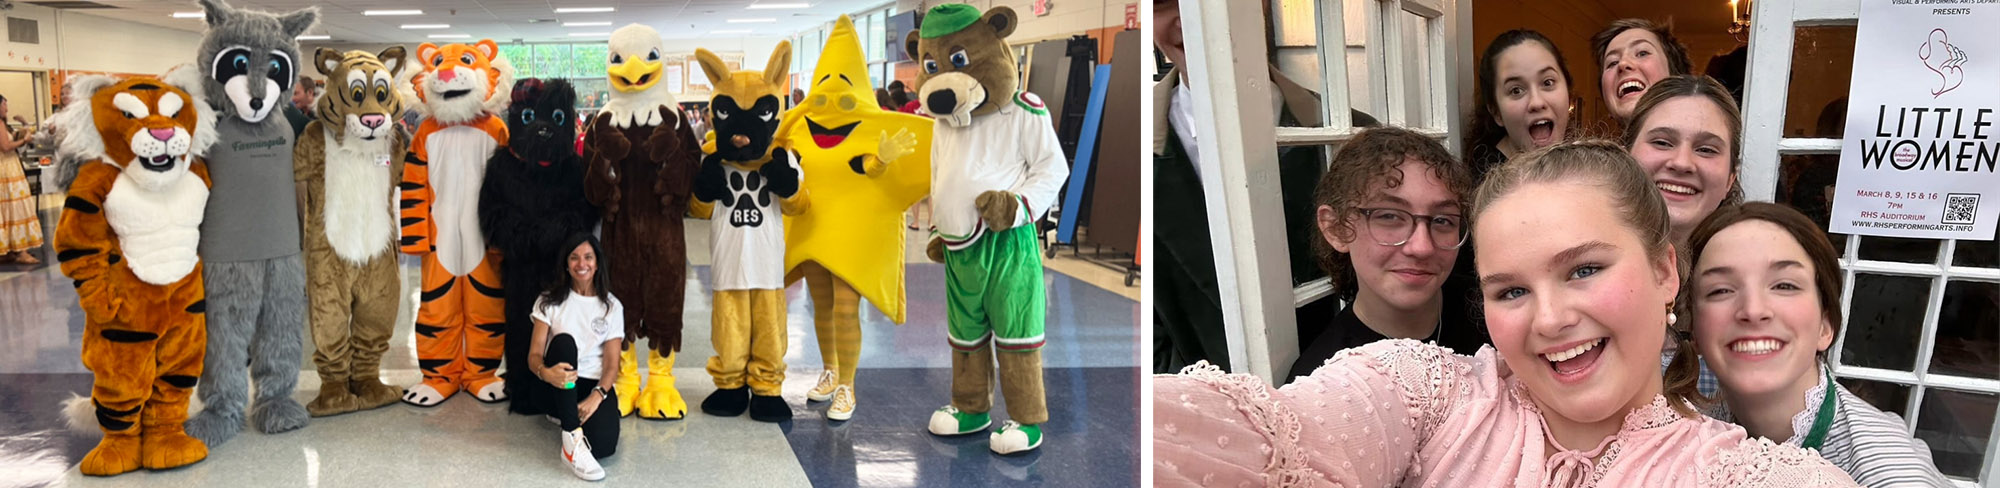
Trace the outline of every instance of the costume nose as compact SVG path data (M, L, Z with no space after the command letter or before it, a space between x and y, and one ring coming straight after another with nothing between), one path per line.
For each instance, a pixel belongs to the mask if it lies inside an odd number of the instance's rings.
M450 82L456 77L456 73L454 69L444 69L437 71L438 80L445 82Z
M380 127L385 121L386 117L382 115L364 115L359 118L360 123L366 127L372 129Z
M254 98L249 101L250 109L257 110L261 110L264 105L264 100L260 98Z
M148 129L149 134L151 135L156 139L162 141L166 141L172 138L176 131L170 127L165 129Z
M734 146L739 148L747 146L751 141L749 137L740 134L732 137L731 142Z
M955 93L951 90L940 90L932 93L927 97L926 104L931 113L938 114L949 114L955 112L957 102Z

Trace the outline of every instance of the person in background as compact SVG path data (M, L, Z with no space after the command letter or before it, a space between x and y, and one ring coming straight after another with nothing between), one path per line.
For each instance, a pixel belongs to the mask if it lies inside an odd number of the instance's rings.
M797 106L804 102L805 93L802 89L794 88L791 95L790 106Z
M1483 174L1511 156L1563 141L1572 122L1571 79L1565 60L1556 46L1544 35L1534 30L1516 29L1498 35L1482 54L1478 68L1474 112L1465 125L1471 133L1465 139L1462 153L1476 174Z
M885 111L896 111L899 107L892 105L891 96L889 90L882 88L875 89L875 96L879 107Z
M1306 377L1340 351L1391 338L1416 339L1440 344L1461 355L1473 355L1486 341L1469 316L1464 299L1444 293L1445 280L1451 275L1466 234L1466 212L1476 176L1471 168L1451 155L1437 140L1409 130L1384 126L1361 132L1341 148L1318 184L1315 198L1321 239L1314 242L1314 256L1320 267L1331 277L1334 293L1349 304L1311 344L1303 349L1288 378Z
M1692 64L1686 49L1673 35L1670 27L1646 19L1629 18L1613 21L1611 26L1591 38L1592 56L1600 68L1600 89L1605 103L1617 123L1623 124L1631 119L1639 100L1654 84L1667 77L1692 74Z
M44 246L42 225L18 150L29 141L28 135L33 127L11 128L0 129L0 263L9 262L30 265L42 263L30 252ZM28 127L30 122L18 115L10 115L9 101L0 95L0 119L8 119Z
M561 431L562 456L578 478L600 481L606 475L598 461L615 455L619 436L618 393L611 382L600 381L617 375L624 332L623 307L608 290L608 264L598 252L598 240L587 232L571 235L563 247L567 271L532 305L533 335L530 345L529 364L536 379L525 390L531 401L541 402Z
M312 120L316 98L315 80L309 76L300 74L294 87L294 91L291 95L290 104L282 109L284 115L294 131L295 138L302 134L307 124Z
M1195 76L1187 72L1178 0L1156 0L1153 5L1153 44L1174 66L1154 88L1153 150L1155 199L1152 203L1156 217L1153 246L1147 259L1154 263L1154 372L1170 373L1201 360L1229 368L1214 250L1209 237L1209 202L1203 194L1220 186L1221 168L1204 166L1220 159L1200 159L1197 141L1201 136L1194 116ZM1322 146L1278 147L1279 189L1282 196L1293 287L1320 277L1321 272L1311 257L1312 243L1320 238L1314 223L1313 189L1323 171ZM1291 127L1324 126L1318 96L1271 67L1268 71L1274 120L1258 122ZM1311 305L1298 310L1301 344L1308 344L1324 325L1332 323L1336 309ZM1376 126L1374 118L1355 110L1347 115L1354 127Z
M1796 447L1812 449L1868 487L1952 485L1936 467L1927 444L1906 434L1904 419L1873 407L1834 381L1824 355L1841 329L1842 273L1834 247L1811 219L1790 207L1763 201L1720 209L1698 226L1690 240L1693 267L1687 284L1692 298L1694 343L1721 381L1722 420L1742 425L1749 434Z

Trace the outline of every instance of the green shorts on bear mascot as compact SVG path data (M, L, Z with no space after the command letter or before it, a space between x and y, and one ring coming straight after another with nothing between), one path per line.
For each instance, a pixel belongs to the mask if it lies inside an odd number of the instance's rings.
M970 435L989 429L995 364L1010 419L990 435L989 448L1003 455L1038 449L1044 436L1040 425L1048 420L1042 372L1046 301L1035 222L1052 206L1068 175L1068 166L1044 105L1037 97L1019 89L1016 59L1004 39L1018 27L1018 16L1009 8L999 6L983 13L965 3L934 6L904 41L909 55L920 63L917 92L924 109L936 119L932 143L932 198L934 227L926 254L947 266L948 337L952 347L953 388L951 404L933 413L928 430L937 435Z

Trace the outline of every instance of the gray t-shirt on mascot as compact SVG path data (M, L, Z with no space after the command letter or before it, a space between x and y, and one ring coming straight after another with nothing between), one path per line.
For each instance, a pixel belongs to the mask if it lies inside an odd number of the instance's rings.
M220 138L211 148L206 159L213 183L204 219L200 226L201 238L199 254L205 262L232 262L278 258L300 253L301 247L292 155L294 138L290 125L281 114L273 113L262 123L252 124L232 115L220 116L215 127Z

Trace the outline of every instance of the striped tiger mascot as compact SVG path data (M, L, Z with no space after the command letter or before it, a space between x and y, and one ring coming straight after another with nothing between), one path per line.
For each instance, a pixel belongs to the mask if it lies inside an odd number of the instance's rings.
M398 189L410 138L396 122L403 110L403 99L397 87L407 62L404 47L394 46L375 54L363 51L340 52L320 47L313 66L328 79L328 90L317 101L314 120L307 125L294 146L294 173L301 201L309 304L309 327L315 347L312 359L322 382L319 394L305 406L310 415L320 417L385 406L399 400L400 389L380 382L380 364L395 324L401 283L395 250L398 213L386 197Z
M486 243L478 220L477 207L487 161L507 144L508 130L500 114L505 114L514 83L512 66L498 53L498 44L488 38L473 44L420 45L416 56L423 69L412 82L413 108L427 116L413 137L411 148L405 159L401 188L401 252L421 257L421 299L415 325L417 351L423 382L404 391L402 401L417 406L436 406L463 389L481 402L494 403L508 399L504 381L496 375L503 357L504 297L500 272L501 253Z

